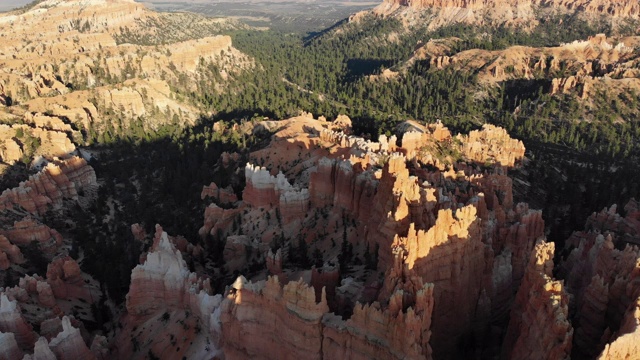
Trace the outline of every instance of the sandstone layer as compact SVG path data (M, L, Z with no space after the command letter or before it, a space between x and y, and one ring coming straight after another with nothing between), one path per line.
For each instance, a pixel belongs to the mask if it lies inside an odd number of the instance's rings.
M430 27L434 28L456 23L503 25L503 24L530 27L532 23L536 23L540 12L572 14L582 16L586 19L604 16L617 20L624 19L637 19L640 15L640 7L636 1L631 0L521 0L386 0L373 10L374 14L400 16L409 22L426 11L430 11Z
M637 358L640 239L640 210L637 202L629 201L623 218L613 206L589 217L585 230L574 233L567 241L566 257L554 264L554 244L544 242L545 229L542 213L514 200L513 180L506 174L524 160L524 145L499 128L488 126L465 135L454 134L440 123L424 124L411 120L399 125L397 134L371 141L350 134L346 116L333 123L305 114L282 122L268 121L247 125L247 131L274 131L268 146L249 155L249 161L237 173L246 180L241 199L231 189L221 189L214 183L203 187L201 197L206 206L199 240L169 235L158 224L152 242L140 223L130 226L136 246L150 246L133 271L124 309L110 338L88 333L81 324L94 320L90 309L102 295L97 284L81 272L80 263L65 255L56 255L43 276L23 276L16 287L0 290L0 343L9 353L30 358L142 358L315 359L443 359L472 357L476 354L513 359L606 358ZM15 268L21 261L18 247L30 241L57 244L57 231L39 223L36 217L73 199L96 184L95 173L82 159L74 158L49 164L41 173L2 195L5 212L31 212L0 233L0 266ZM77 317L68 315L83 303ZM228 164L239 161L226 154Z
M230 20L210 19L192 14L159 14L132 0L45 0L25 10L0 15L0 34L8 40L0 42L0 59L3 64L0 74L0 111L23 121L24 125L0 129L0 156L4 162L11 163L21 159L28 149L12 138L17 127L41 140L41 148L35 153L49 159L73 152L76 144L99 139L108 142L115 136L118 128L141 127L148 131L157 130L159 126L179 122L194 123L201 114L199 110L176 97L176 87L195 92L201 86L223 89L228 77L253 66L251 59L234 48L229 36L218 35L224 30L244 27ZM187 80L205 74L211 77L198 82Z
M89 190L97 185L95 172L92 167L88 165L86 161L77 157L73 157L67 160L51 162L40 172L21 183L19 187L4 190L0 197L0 210L20 208L32 214L43 214L51 208L60 208L64 199L78 200L78 192L85 189Z
M376 268L389 272L375 291L343 296L346 289L332 290L336 282L320 281L316 270L312 270L310 282L317 284L313 300L324 301L338 311L353 311L353 317L342 326L338 315L325 317L317 343L305 345L304 351L319 354L320 341L331 356L345 355L365 358L374 354L388 358L444 356L452 353L460 338L473 335L475 329L490 326L491 321L503 321L524 274L535 240L543 235L544 224L539 213L531 210L524 204L514 206L510 179L501 173L502 169L515 166L524 156L524 146L500 129L489 127L455 139L440 123L426 129L418 125L405 131L401 148L395 136L374 142L329 129L329 123L314 119L307 114L282 123L268 148L252 154L253 160L270 168L248 164L245 168L246 187L237 209L220 209L213 205L206 210L204 232L234 235L241 231L245 239L255 239L254 251L263 252L271 275L279 275L263 285L247 285L251 292L263 294L250 302L265 304L272 282L290 277L282 264L299 243L295 236L323 253L324 261L339 263L341 255L329 244L345 241L360 254L369 251L369 258L375 257ZM243 344L237 335L225 335L225 326L235 328L242 317L236 316L223 321L224 352L237 356L294 357L302 350L288 345L271 355L261 354L257 346ZM440 146L455 147L467 164L451 166L461 159L443 158L430 150ZM393 336L396 321L415 323L414 335ZM376 346L360 337L344 338L369 331L375 334ZM407 167L409 161L436 167L436 172ZM378 300L374 307L356 305L360 299ZM271 320L250 331L270 332ZM376 330L369 327L373 318L386 325ZM496 173L483 173L480 169L490 163ZM234 296L244 298L244 285ZM297 163L291 149L300 149ZM235 217L244 214L239 220L225 220L226 216ZM272 127L269 122L259 126Z
M180 251L175 248L174 241L158 226L151 251L144 262L133 269L130 289L126 299L127 316L121 320L125 326L117 335L115 340L119 347L110 355L122 358L143 359L152 353L161 358L170 356L180 358L184 356L191 359L206 359L215 358L219 353L219 308L221 300L221 295L214 296L210 295L211 290L208 280L200 278L194 273L190 273Z

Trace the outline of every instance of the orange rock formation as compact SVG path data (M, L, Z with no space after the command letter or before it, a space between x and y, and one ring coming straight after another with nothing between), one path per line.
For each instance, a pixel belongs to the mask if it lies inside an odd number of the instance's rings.
M0 344L11 354L39 357L124 358L141 359L152 355L164 358L286 359L290 358L419 359L463 357L481 353L508 358L612 358L637 356L640 256L636 243L640 237L640 211L635 200L627 204L625 218L613 208L594 214L587 222L587 230L575 233L566 243L574 247L556 267L557 280L553 278L554 244L545 243L542 213L514 200L512 180L504 173L523 159L524 146L501 129L488 126L467 135L454 135L440 123L424 126L412 121L401 125L402 143L400 147L395 137L381 137L377 143L330 129L334 124L305 115L279 123L267 122L255 125L278 130L268 147L252 154L245 168L246 185L241 202L213 184L203 187L202 200L210 196L224 204L207 206L200 234L204 239L224 242L222 257L226 271L253 275L250 281L241 276L220 295L212 295L211 280L190 271L182 254L203 251L180 236L171 237L158 226L150 249L133 270L124 314L110 347L106 338L82 339L79 321L64 316L64 303L80 298L89 303L99 298L74 260L60 255L48 266L47 277L22 277L19 286L3 290L0 311ZM81 160L50 166L17 189L49 199L31 207L36 215L96 182L94 173ZM0 233L0 265L7 266L20 260L12 242L52 241L57 233L29 217ZM36 304L46 309L37 321L19 311ZM135 223L131 229L137 239L145 241L145 229ZM2 195L6 205L19 206L10 195ZM28 324L39 324L41 339ZM443 148L456 150L443 157Z
M97 300L98 295L94 294L85 286L85 282L81 275L81 271L77 262L67 255L66 257L59 257L55 259L48 265L46 277L47 277L47 282L50 286L56 298L63 299L82 299L88 303L92 303Z
M344 354L363 357L387 353L383 356L431 356L433 346L435 355L451 354L459 340L490 323L506 319L513 294L518 288L535 241L543 235L544 226L540 212L530 210L524 203L514 206L510 178L500 174L501 168L513 166L525 155L522 143L512 139L501 129L489 127L466 136L457 136L455 143L449 131L439 124L424 129L421 136L406 131L402 148L384 138L377 143L321 129L324 123L303 117L286 121L272 143L273 147L252 155L259 161L278 153L276 149L294 143L306 144L312 154L318 146L334 147L322 157L313 155L305 163L313 164L308 176L291 183L283 172L274 177L267 169L248 164L245 169L247 184L243 194L243 202L237 209L223 210L214 206L207 209L205 219L215 218L216 227L228 211L243 212L243 237L258 238L266 245L274 238L264 236L270 233L281 233L285 240L301 232L307 243L320 245L319 229L314 233L304 228L325 223L338 237L342 231L348 239L345 215L354 221L352 245L380 250L375 254L378 269L399 269L386 275L379 294L374 295L381 303L375 307L356 308L364 318L347 319L348 333L332 325L339 322L339 316L323 321L326 347L333 355ZM407 168L408 158L400 153L412 154L418 163L428 158L429 146L458 146L460 157L470 163L493 164L496 174L486 174L469 165L459 165L458 173L434 156L426 164L437 164L444 169L433 173ZM419 337L412 336L407 344L394 337L394 321L420 313L416 324L426 324ZM384 346L367 343L357 336L349 340L343 337L364 330L370 320L381 315L386 330L375 330ZM330 289L335 285L312 270L310 282L316 287L314 299L329 304L333 301ZM264 252L270 273L283 278L283 251L260 245L257 250ZM236 356L258 356L260 346L242 344L236 334L222 349ZM274 278L263 285L246 284L253 295L246 301L267 304L266 294L275 291ZM241 318L223 317L223 341L227 338L225 326L242 327ZM244 309L246 289L235 289L236 309ZM287 345L271 356L295 356L300 350ZM428 289L423 302L417 302L418 294L425 285ZM264 211L281 216L277 221L264 218ZM231 222L227 221L221 232L232 234ZM260 305L245 305L254 307L239 313L256 312ZM305 124L303 132L292 132L300 123ZM212 227L208 219L203 230L208 233ZM323 208L330 209L328 215L308 216L324 212ZM288 168L287 174L296 175L296 168ZM380 170L380 159L386 162ZM269 326L261 323L263 332ZM406 312L412 306L413 313Z
M20 311L20 308L15 300L10 300L3 292L0 296L0 332L7 333L13 333L15 336L15 340L20 347L24 349L32 347L36 341L36 334L32 329L31 325L25 320Z
M12 333L4 333L0 332L0 349L3 349L2 354L0 354L0 360L7 360L20 359L23 357L23 353L19 347L15 339L15 335Z
M45 225L40 223L31 217L25 217L23 220L14 222L13 227L5 230L0 230L0 235L3 235L10 240L11 243L21 246L29 245L33 241L37 241L44 252L52 254L62 245L62 237L56 230L52 229Z
M231 188L220 189L213 181L209 186L203 186L203 189L201 193L201 199L205 199L207 197L211 197L215 200L221 203L225 204L230 203L234 203L238 201L237 197Z
M432 353L429 343L431 333L430 329L431 321L430 316L434 304L432 284L427 284L414 295L412 304L407 304L406 294L401 290L393 294L389 300L389 307L384 311L379 308L379 304L366 305L356 304L352 317L346 322L332 314L326 315L323 321L324 327L323 354L324 358L383 359L418 358L431 359ZM402 308L408 308L404 313Z
M95 172L92 167L88 165L86 161L76 156L66 160L49 163L42 171L35 175L30 177L28 181L22 182L19 187L5 190L0 196L0 210L12 209L18 207L34 214L44 214L49 208L59 208L62 204L63 199L78 199L78 191L97 185Z
M421 12L427 10L431 10L434 25L439 26L459 22L482 24L488 22L495 25L504 24L523 24L536 20L536 10L576 14L594 17L599 16L608 16L614 18L638 18L640 14L640 7L636 1L632 0L501 0L494 1L490 0L384 0L382 4L374 9L374 13L385 15L396 14L409 15L413 12Z
M175 246L167 234L158 226L153 246L144 263L134 268L129 292L126 298L127 317L123 318L124 328L115 338L119 348L110 355L122 358L143 359L151 352L160 357L174 356L200 359L215 358L218 352L219 324L219 311L221 296L210 296L211 288L208 280L199 278L195 273L190 273L181 253ZM166 327L157 327L158 321L169 321L169 317L173 319ZM137 344L143 344L140 348L132 344L132 335Z
M255 358L273 359L294 358L322 359L322 317L329 309L323 294L320 303L316 303L314 289L301 282L291 282L283 287L276 277L270 277L266 282L252 283L241 277L234 284L228 295L228 300L223 302L221 315L223 347L224 355L230 359ZM247 338L253 339L250 343Z
M16 41L6 41L0 44L0 59L3 64L0 74L0 107L7 107L27 125L19 125L33 130L34 136L41 139L43 149L37 151L47 158L66 155L76 149L67 133L76 141L81 135L80 130L104 131L114 112L122 118L133 119L142 118L144 128L151 128L174 121L177 115L183 122L194 123L200 114L200 110L175 98L175 92L170 86L178 83L181 77L192 77L204 71L203 66L214 65L220 69L219 74L222 79L253 66L251 59L234 48L230 36L211 35L211 27L220 29L242 27L231 20L211 19L193 14L162 14L146 9L144 5L131 0L49 0L39 2L27 10L0 14L0 33ZM4 143L0 156L5 162L12 163L20 159L24 151L19 143L11 139L18 125L3 126L0 130L0 144ZM182 80L181 83L192 91L196 91L196 83ZM204 37L200 31L203 27L210 36ZM146 45L135 45L128 42L144 42ZM129 34L136 34L139 38L129 39ZM220 82L210 86L223 86ZM178 22L181 26L169 26ZM166 31L167 26L174 30ZM87 90L72 91L79 88Z
M537 243L533 252L524 278L511 311L511 317L503 349L506 358L515 359L535 358L554 359L564 359L570 357L573 332L568 316L568 305L569 299L562 283L552 279L554 244L541 241Z

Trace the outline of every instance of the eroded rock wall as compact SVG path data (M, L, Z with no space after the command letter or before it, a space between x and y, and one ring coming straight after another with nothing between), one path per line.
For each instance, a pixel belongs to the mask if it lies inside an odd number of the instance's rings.
M531 257L523 280L511 311L511 316L503 349L503 355L511 359L566 359L570 358L573 333L573 329L569 320L569 312L568 308L569 296L562 283L552 278L554 249L554 243L546 243L542 240L537 242Z
M69 159L50 163L40 172L21 183L17 188L7 189L0 195L0 210L13 209L19 207L33 214L41 215L51 208L60 208L64 199L78 200L78 191L97 185L95 172L92 167L88 165L86 161L78 157L73 157Z

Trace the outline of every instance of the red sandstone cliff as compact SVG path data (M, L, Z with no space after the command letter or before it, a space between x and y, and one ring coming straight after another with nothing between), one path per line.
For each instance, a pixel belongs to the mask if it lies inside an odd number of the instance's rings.
M5 190L0 196L0 210L10 209L20 207L33 214L42 214L51 208L59 208L62 204L63 199L70 199L77 200L79 190L96 186L96 176L94 171L83 158L73 157L67 160L49 163L42 171L21 183L19 187Z
M95 355L103 352L104 346L97 346L91 352L86 342L90 339L81 321L86 320L94 320L89 302L100 297L100 291L92 279L85 275L82 279L76 262L68 258L59 258L49 266L49 273L66 273L66 279L54 278L50 275L48 281L37 275L21 277L17 286L4 288L0 293L1 300L0 313L0 331L13 336L20 351L25 354L24 359L94 359ZM63 282L74 278L78 280L73 286L72 291L67 291L59 286L71 286ZM5 336L2 340L7 342L7 349L11 349L11 339ZM65 316L65 312L71 313L72 309L79 318ZM38 333L34 332L34 328L38 328ZM59 290L65 290L62 294Z
M125 358L142 359L152 353L161 358L169 357L201 359L215 358L219 352L218 345L220 328L219 321L219 309L222 296L211 296L209 281L198 277L195 273L190 272L180 252L161 227L157 226L157 230L153 245L144 263L133 269L130 290L126 297L127 314L121 320L124 329L116 335L117 348L110 355Z
M487 0L385 0L385 2L393 5L408 6L416 9L435 8L458 8L479 9L487 7L498 8L503 8L513 6L524 6L541 5L555 7L563 7L567 9L578 9L585 12L602 13L617 16L636 16L640 11L640 7L635 0L621 0L617 1L605 0L553 0L549 1L537 0L499 0L495 1Z
M5 236L0 235L0 270L7 270L11 264L20 264L24 262L24 258L22 253L18 247L10 242Z
M15 335L12 333L4 333L0 332L0 349L2 349L2 353L0 355L0 360L7 360L20 359L23 357L23 353L19 347L15 339Z
M54 229L52 229L31 217L26 217L20 221L15 221L13 227L4 230L0 230L0 234L8 238L10 242L16 245L23 246L29 245L33 241L38 241L40 249L49 254L53 254L62 244L62 236Z
M573 332L568 316L568 294L563 288L563 283L552 279L554 244L541 241L537 243L533 252L523 280L511 311L511 317L502 353L509 359L566 359L570 358Z
M434 304L432 284L427 284L416 293L411 306L405 311L401 310L410 305L403 303L405 294L401 291L394 293L389 299L389 305L387 309L380 309L380 303L375 303L368 305L356 304L353 315L346 322L332 314L326 315L323 320L324 327L323 332L324 337L322 350L323 358L378 359L395 359L414 358L431 359L432 351L429 344L431 321L431 314Z
M415 293L411 303L404 303L402 290L394 294L384 310L379 303L368 305L357 304L351 318L347 321L329 312L323 291L319 302L315 301L316 297L313 289L300 281L295 281L282 286L276 277L271 277L265 282L252 283L241 277L235 282L222 306L222 327L223 349L225 356L231 359L255 358L259 359L336 358L370 359L432 358L429 345L431 314L433 307L433 286L429 284L423 286Z
M81 299L88 303L92 303L98 300L99 295L86 286L85 280L83 279L80 268L77 262L67 255L66 257L59 257L55 259L48 265L46 277L55 297L59 299Z
M316 131L323 123L306 118L288 120L272 142L273 150L267 149L251 156L272 156L276 149L295 143L313 144L315 140L334 148L323 157L307 160L312 167L308 177L304 176L293 185L282 172L274 177L266 169L250 165L245 168L247 183L243 196L244 202L237 209L223 210L214 206L207 209L204 231L208 232L230 212L245 214L240 218L243 236L271 241L265 234L282 233L286 242L291 235L303 233L309 244L323 248L319 226L327 226L336 234L354 232L356 237L346 236L354 247L377 249L378 268L384 270L396 266L405 267L416 277L411 286L404 285L400 275L385 277L378 298L382 306L379 310L388 320L398 316L391 297L402 298L403 309L415 305L416 281L435 284L430 291L435 306L427 328L434 334L426 336L437 354L451 353L460 339L489 326L489 321L500 321L506 318L513 294L517 290L536 239L543 235L544 225L540 213L529 209L525 204L514 205L510 179L504 175L483 173L470 166L458 164L458 172L451 168L433 173L407 167L408 158L394 151L417 154L419 148L423 155L413 158L420 164L429 148L423 145L458 146L462 158L472 162L492 163L496 170L504 166L513 166L525 155L522 143L512 139L501 129L486 127L481 131L458 137L455 143L447 129L438 124L423 131L425 136L408 137L406 132L402 148L382 137L378 143L324 130ZM371 350L346 349L345 331L325 330L335 354L369 355ZM283 272L283 253L279 256L267 247L263 250L272 274L281 276ZM307 183L309 199L298 199L298 205L291 207L284 194L305 194ZM430 346L418 339L414 354L431 354ZM398 353L400 346L390 340L378 352ZM241 354L259 354L257 349L235 344ZM297 121L306 125L304 132L294 132ZM354 220L355 228L344 222L345 214ZM295 354L298 350L286 346L281 352ZM234 233L228 220L223 233ZM227 317L228 326L240 326ZM288 168L287 174L295 175L295 168ZM401 253L399 265L394 265L397 255ZM260 286L252 292L265 293ZM325 290L327 295L331 304L333 295ZM380 158L386 161L380 170ZM317 151L311 144L308 151ZM395 294L400 289L406 295ZM407 351L414 348L405 344Z
M89 349L82 338L79 330L72 326L68 317L64 316L62 319L62 331L54 338L49 342L49 346L58 359L62 360L85 359L92 360L97 358Z
M612 343L607 345L598 359L631 359L640 357L640 298L632 304L625 315L623 322L618 332L618 336Z
M319 303L316 303L314 290L300 281L292 282L282 287L276 277L270 277L266 282L250 283L241 277L235 282L227 298L223 303L221 312L223 348L226 357L230 359L243 359L248 357L259 359L296 359L301 358L322 359L322 316L329 311L324 295Z
M631 245L640 239L640 228L637 218L637 203L632 200L627 206L627 216L623 217L617 214L615 206L592 215L586 222L586 230L575 232L567 242L567 246L577 246L560 265L558 273L566 279L567 288L574 296L572 302L577 310L574 321L575 329L573 354L577 357L595 357L602 352L602 357L613 358L607 352L617 338L626 332L633 332L631 325L624 327L634 315L630 315L640 294L640 285L638 281L640 252L637 247ZM623 351L634 351L623 345Z
M107 352L104 338L95 337L89 348L75 320L63 316L59 300L83 299L89 303L94 295L84 286L77 262L58 256L49 267L46 279L25 276L16 287L5 291L0 316L0 342L13 354L91 358L95 356L138 358L149 356L206 359L223 355L227 358L326 358L385 359L462 357L476 351L499 352L502 325L511 313L503 350L506 358L542 358L635 356L639 289L638 248L616 249L614 245L632 241L639 232L637 204L629 203L625 219L612 209L593 215L588 222L589 231L577 233L568 241L577 246L556 271L565 282L552 279L554 245L536 241L545 234L541 213L514 201L511 178L504 174L504 167L516 166L524 153L523 145L498 128L486 128L466 136L454 136L439 124L404 133L402 147L386 137L373 142L324 129L323 122L307 118L288 121L265 154L271 154L297 143L307 144L311 157L300 151L305 167L287 166L277 176L249 163L245 168L247 182L242 201L228 201L224 209L213 204L206 208L201 236L219 236L227 242L222 255L228 270L243 270L261 260L274 277L266 277L266 270L255 272L251 282L241 277L220 296L212 296L209 281L191 272L181 254L192 251L184 238L168 236L159 226L144 262L133 270L130 290L113 349ZM377 259L376 270L348 261L343 269L334 265L309 271L289 262L291 251L303 241L320 252L323 261L338 264L341 239L357 256ZM18 239L55 239L54 231L27 219L4 232ZM38 303L50 317L40 323L40 340L17 308ZM443 159L431 151L439 146L455 146L461 154L459 159ZM67 193L87 176L67 175ZM202 194L220 198L220 189L211 184ZM146 238L139 225L131 227L140 239ZM575 317L569 320L569 308L575 309Z
M207 197L211 197L215 200L221 203L225 204L230 203L234 203L238 201L237 197L231 188L221 189L213 182L208 186L203 186L203 189L201 193L201 197L203 200Z
M634 0L499 0L495 1L489 0L384 0L384 2L374 9L374 13L382 15L402 15L409 18L412 13L428 10L432 12L431 16L433 25L438 26L459 22L482 24L488 23L493 25L508 24L530 24L535 21L539 11L566 13L582 15L586 17L607 16L614 19L623 18L637 18L640 14L640 5ZM355 19L362 15L355 15Z
M18 346L24 349L32 347L36 341L36 335L33 331L31 325L26 322L20 311L17 301L9 299L4 293L0 295L0 332L7 333L13 333Z

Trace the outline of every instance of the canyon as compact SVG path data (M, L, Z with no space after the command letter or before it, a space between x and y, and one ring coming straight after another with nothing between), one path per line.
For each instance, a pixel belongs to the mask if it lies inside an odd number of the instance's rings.
M193 14L158 14L131 0L106 1L102 0L46 0L26 10L0 14L0 31L4 40L0 46L0 115L4 120L0 128L0 140L4 144L0 151L2 161L11 165L25 156L48 159L65 156L76 151L75 145L96 140L100 133L108 133L112 137L124 128L139 127L148 131L157 130L164 125L176 123L177 118L189 124L194 124L202 112L177 96L176 87L193 92L195 84L185 80L190 77L199 76L209 69L215 69L208 86L223 88L226 79L253 66L251 59L234 48L229 36L215 35L223 29L230 29L243 26L230 20L209 19ZM17 132L40 142L20 140ZM23 124L6 126L6 122Z
M640 203L632 198L593 213L565 239L549 239L549 224L559 221L521 199L522 188L530 186L520 172L533 159L524 142L503 128L478 120L464 132L437 119L412 120L397 114L392 131L367 131L362 118L316 116L301 109L279 121L260 114L258 93L254 106L231 121L218 120L188 98L208 87L236 94L228 82L264 65L234 47L232 37L221 32L247 29L234 20L206 18L186 13L156 13L131 0L44 0L29 8L0 15L0 46L0 158L6 187L0 195L0 360L29 359L528 359L640 359ZM502 83L547 79L551 96L576 95L583 100L637 89L637 37L613 37L596 33L586 40L550 47L510 47L506 49L453 51L461 39L447 38L418 43L409 60L365 82L394 81L419 62L434 72L457 71L473 73L487 89ZM539 11L559 11L594 18L601 15L620 23L640 16L637 1L538 0L486 1L388 0L372 11L379 17L398 17L405 26L428 20L433 28L455 23L510 25L535 24Z
M542 214L523 203L514 204L512 182L506 171L524 160L524 146L501 129L488 125L467 135L454 135L441 124L423 126L413 122L403 123L400 141L382 136L375 142L341 132L349 126L344 117L334 123L305 114L285 121L257 123L256 127L276 128L269 146L252 153L244 171L247 182L241 200L213 183L203 187L202 199L207 203L201 236L226 236L225 260L241 273L252 274L251 279L241 275L220 294L215 294L207 274L190 271L184 256L196 259L201 250L157 226L150 247L132 273L125 310L113 337L88 337L77 318L70 315L66 303L92 303L102 295L71 257L57 257L49 266L46 278L25 276L16 287L3 289L0 325L5 353L37 357L51 353L60 358L144 358L151 354L163 358L321 358L390 359L413 358L453 358L471 351L508 358L565 358L576 356L619 358L637 357L639 287L634 279L638 273L640 223L637 203L629 202L624 218L612 207L587 219L586 230L574 233L567 241L568 255L554 264L555 244L545 242ZM5 209L20 207L35 214L67 197L74 199L74 188L91 186L95 179L89 166L77 158L76 165L60 164L61 181L44 182L54 169L50 166L20 188L6 193ZM21 246L25 239L56 239L56 232L27 218L2 235ZM292 262L292 253L300 251L302 242L321 257L311 269ZM136 224L131 231L143 242L147 234ZM44 191L27 197L14 197L13 193Z

